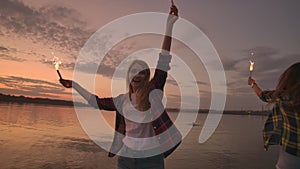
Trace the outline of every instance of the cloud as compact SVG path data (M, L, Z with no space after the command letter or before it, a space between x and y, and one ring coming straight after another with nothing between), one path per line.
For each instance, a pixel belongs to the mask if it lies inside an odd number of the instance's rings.
M25 5L19 1L14 1L4 0L0 2L0 28L5 35L17 34L18 35L39 43L47 44L47 46L52 46L56 49L67 50L71 51L74 50L78 51L83 45L88 37L91 35L92 31L85 28L85 23L81 17L81 15L76 10L64 7L53 6L43 7L37 10Z
M57 95L64 94L70 94L69 92L65 92L65 89L59 84L58 83L54 83L42 80L33 79L20 77L12 76L0 76L0 84L4 85L6 87L4 88L0 88L1 93L17 95L31 95L45 97L57 97Z
M257 48L244 50L245 53L250 54L250 51L254 51L254 56L252 57L246 57L242 59L235 63L234 67L235 67L236 71L241 72L241 75L244 76L249 74L249 60L253 60L255 62L254 66L254 70L253 74L258 72L262 73L266 76L275 75L282 71L282 70L286 68L293 63L299 61L299 58L300 54L293 54L285 55L281 54L279 50L268 47L255 47Z
M0 46L0 51L5 52L9 51L8 50L6 47Z
M75 65L75 63L73 62L62 61L62 64L60 64L60 69L62 69L73 70ZM38 61L44 64L49 66L50 67L54 67L54 60L42 59L41 59Z
M250 59L255 62L254 66L254 70L252 74L253 77L262 89L274 89L278 81L280 74L292 64L300 61L300 54L295 54L283 55L279 50L272 48L264 46L261 46L249 49L242 50L242 57L237 60L227 60L224 67L227 67L226 71L231 72L227 74L230 82L227 83L228 91L229 95L235 94L236 97L244 97L252 93L254 91L250 90L247 84L247 79L249 75L249 65L250 65L249 61ZM252 58L250 55L251 52L255 52Z
M107 77L112 77L116 69L122 61L126 62L126 65L131 63L135 59L139 58L126 58L135 52L144 49L143 45L138 44L133 40L131 38L125 39L117 44L113 45L109 43L112 43L110 37L113 32L109 32L103 37L97 37L87 42L93 44L88 44L82 49L80 57L77 59L76 68L78 70L87 73L95 73L100 74ZM127 71L127 67L118 67L119 71ZM107 50L111 46L112 48L106 53L101 53Z
M226 57L226 59L223 59L222 62L223 66L225 71L235 71L242 72L242 71L245 67L247 70L249 66L249 60L253 60L259 62L266 63L266 61L269 62L273 62L275 59L274 55L275 56L281 53L280 52L280 51L276 49L264 46L260 46L253 48L249 49L245 49L241 51L238 55L240 55L240 57L235 57L234 59L231 57ZM253 52L254 54L252 58L250 54ZM272 65L267 65L270 66Z
M5 79L8 79L12 81L16 81L27 82L39 84L45 84L53 86L61 86L55 83L50 82L42 80L32 79L20 77L13 76L9 76ZM2 79L3 80L6 78Z
M209 83L201 81L197 81L195 82L199 85L206 85L204 86L209 85Z
M45 6L41 8L40 7L39 12L44 14L50 20L56 23L65 27L84 27L86 24L86 22L81 19L81 14L77 11L74 9L66 8L68 7L59 6L45 7Z
M77 56L79 51L83 46L95 30L89 30L83 17L77 10L62 6L44 6L37 9L26 5L19 1L13 1L5 0L0 2L0 30L4 33L6 37L17 37L19 36L27 40L31 40L33 44L40 44L47 49L58 51L57 53L62 53L63 57L67 57L61 66L62 69L67 69L71 70L74 69L76 56ZM123 40L125 41L119 43L116 47L108 52L98 67L97 57L100 55L98 54L91 56L87 56L83 62L83 60L77 61L77 70L87 73L96 73L91 70L97 69L97 73L111 78L116 68L121 61L134 51L141 49L140 45L135 42ZM36 50L33 47L33 50L27 51L23 51L26 55L22 55L24 60L6 55L0 58L5 59L19 61L26 61L27 56L39 56L38 61L44 64L46 64L52 67L52 61L46 60L45 53L39 53L40 49ZM109 46L111 35L115 32L110 32L108 31L106 35L97 40L95 47L97 47L97 50L101 49L105 49ZM20 52L19 48L16 52Z
M188 84L191 84L189 85L185 85L187 86L191 86L191 85L197 83L195 84L199 85L203 85L205 86L209 85L209 83L201 81L190 81ZM182 86L182 83L178 83L176 80L172 79L167 79L167 83L171 84L175 86L177 86L181 84ZM186 84L187 84L187 83L184 83Z
M0 54L0 59L9 60L13 61L22 62L26 61L26 59L16 57L5 54Z
M9 60L19 62L23 62L28 60L26 59L25 59L18 57L12 56L15 55L17 50L14 48L10 48L2 46L0 46L0 59L7 60Z
M5 36L10 38L18 36L32 41L33 44L42 44L47 49L54 50L67 55L62 64L60 69L67 69L71 70L74 69L76 56L81 48L94 31L86 28L86 24L80 13L74 9L69 8L62 6L44 6L38 9L30 7L19 1L11 1L5 0L0 2L0 29L5 35ZM29 51L21 51L21 49L13 49L8 47L0 46L0 52L6 52L0 55L0 59L22 62L29 60L28 56L38 56L42 57L38 61L49 66L53 67L53 62L46 57L44 53L39 53L39 50L32 49ZM120 50L111 50L102 61L103 62L97 71L97 73L110 77L113 75L114 69L125 56L124 51L120 52ZM88 73L95 73L90 70L96 66L97 66L92 58L89 58L83 62L79 61L78 70ZM100 48L105 48L109 42L110 34L108 34L106 38L100 39L96 46ZM119 48L125 50L131 48L124 45ZM13 57L18 53L22 54L23 58Z
M169 84L171 84L175 86L179 86L178 85L177 81L172 79L171 81L171 79L167 79L167 81L165 81Z
M255 56L260 57L269 56L273 56L280 53L280 51L276 49L269 47L263 46L259 46L251 49L247 49L243 50L244 53L249 55L249 57L251 53L253 53L253 57Z

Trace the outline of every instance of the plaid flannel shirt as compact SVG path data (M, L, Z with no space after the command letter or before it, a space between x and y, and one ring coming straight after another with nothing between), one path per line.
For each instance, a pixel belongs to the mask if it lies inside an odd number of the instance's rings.
M265 124L263 132L264 144L265 149L267 150L269 145L276 145L280 144L287 153L300 157L300 110L298 109L289 110L285 109L290 105L290 100L289 96L281 95L275 101L272 113L268 117ZM263 91L260 97L263 101L270 103L273 102L273 95L274 91Z
M154 76L151 80L149 85L150 91L157 90L157 89L162 92L154 92L150 93L150 99L149 101L151 105L151 116L155 117L151 123L154 130L154 132L157 137L160 144L160 148L163 153L165 158L173 152L178 146L181 142L182 137L180 133L171 120L167 113L163 107L162 101L163 91L167 76L167 72L170 68L169 64L171 60L172 55L166 55L160 54L156 70ZM100 98L94 95L89 99L89 104L93 105L93 106L102 110L116 111L115 129L115 133L112 145L109 152L108 156L111 157L115 156L120 150L123 146L123 139L126 133L126 127L125 120L123 115L122 110L123 103L128 95L129 94L122 94L118 96L113 98Z

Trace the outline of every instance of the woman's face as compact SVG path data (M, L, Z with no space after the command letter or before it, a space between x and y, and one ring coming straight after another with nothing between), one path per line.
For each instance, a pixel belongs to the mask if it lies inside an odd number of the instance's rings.
M144 84L146 80L146 76L147 72L145 68L141 65L137 63L135 63L135 65L134 63L129 71L129 75L128 77L131 85L133 89L134 90L138 89L140 87Z

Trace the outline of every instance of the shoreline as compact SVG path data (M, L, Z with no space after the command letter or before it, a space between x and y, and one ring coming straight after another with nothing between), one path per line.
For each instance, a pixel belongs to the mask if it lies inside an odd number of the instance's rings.
M84 103L71 101L45 98L34 98L22 96L5 95L0 93L0 103L3 102L13 103L24 104L30 103L37 104L50 105L69 106L75 106L73 105L84 107L89 107L89 105ZM260 111L256 110L223 110L222 112L213 110L209 113L221 114L240 115L249 115L266 116L270 114L271 110ZM197 114L208 114L209 110L207 109L199 109ZM179 112L180 110L176 108L167 108L165 109L169 112ZM195 110L183 110L181 111L188 112L195 112Z
M7 102L23 104L32 103L37 104L52 105L69 106L74 106L76 103L76 107L77 106L87 107L88 105L84 103L70 101L64 100L53 99L45 98L34 98L22 96L14 96L2 94L0 92L0 103L3 102Z

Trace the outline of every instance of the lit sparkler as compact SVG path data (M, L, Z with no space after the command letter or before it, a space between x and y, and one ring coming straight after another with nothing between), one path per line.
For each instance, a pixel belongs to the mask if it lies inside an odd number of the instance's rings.
M250 65L249 69L250 73L250 78L252 75L252 73L254 69L254 61L250 60ZM255 54L252 52L251 55L252 56Z
M59 70L59 67L62 62L60 61L58 57L54 57L53 61L54 61L55 68L57 72L57 74L58 74L60 79L62 79L62 77Z

